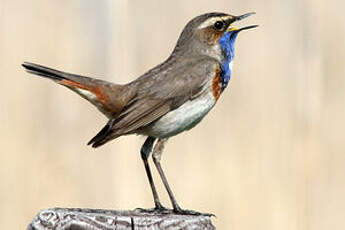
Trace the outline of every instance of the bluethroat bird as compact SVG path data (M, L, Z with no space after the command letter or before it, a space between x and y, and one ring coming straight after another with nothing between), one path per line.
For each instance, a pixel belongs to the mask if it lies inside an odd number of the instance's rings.
M168 210L161 205L148 162L148 158L152 152L153 161L157 169L171 201L174 213L185 214L191 214L192 211L184 210L180 208L168 183L161 166L161 157L164 146L169 138L192 128L201 121L206 114L213 108L222 93L228 85L232 71L234 55L234 45L239 32L256 27L258 25L253 25L241 28L232 27L232 24L253 14L249 13L239 16L235 16L223 13L207 13L196 17L189 22L183 30L171 55L162 63L147 72L128 84L116 84L97 79L64 72L32 63L25 62L22 66L30 73L48 78L72 90L96 106L109 120L96 136L87 143L95 148L121 136L132 134L137 134L147 136L146 140L141 148L141 155L153 195L155 206L154 210L158 212Z

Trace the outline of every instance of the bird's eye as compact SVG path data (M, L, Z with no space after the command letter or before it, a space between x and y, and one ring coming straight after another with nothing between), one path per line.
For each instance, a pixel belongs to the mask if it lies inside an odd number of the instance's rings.
M216 21L218 22L215 22L214 27L216 30L221 31L222 30L224 26L224 22L220 21Z

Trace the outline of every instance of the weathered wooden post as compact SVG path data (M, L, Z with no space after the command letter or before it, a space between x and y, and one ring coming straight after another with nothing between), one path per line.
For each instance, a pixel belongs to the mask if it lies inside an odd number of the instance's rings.
M215 230L215 228L211 222L211 215L204 214L198 215L177 215L170 212L159 214L138 209L131 211L102 210L100 209L57 208L52 209L46 209L39 212L28 226L26 230L109 230L113 229L120 230L169 230L176 230L180 229L189 230L195 230L199 229L206 230Z

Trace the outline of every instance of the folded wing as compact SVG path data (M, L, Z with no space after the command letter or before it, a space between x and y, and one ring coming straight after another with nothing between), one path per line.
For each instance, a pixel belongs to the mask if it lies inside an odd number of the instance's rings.
M88 143L95 147L100 146L111 140L123 135L134 133L139 129L153 122L163 116L170 111L176 109L188 100L192 100L202 92L205 88L205 84L212 81L217 68L219 67L216 61L210 58L198 59L193 58L180 63L174 63L174 70L172 71L168 68L162 68L162 71L151 70L146 74L129 84L129 88L136 88L136 92L124 107L120 114L115 118L111 119L103 129Z

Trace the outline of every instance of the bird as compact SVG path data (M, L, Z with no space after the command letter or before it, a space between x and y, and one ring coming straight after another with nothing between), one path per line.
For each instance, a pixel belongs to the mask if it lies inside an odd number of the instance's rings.
M141 156L152 192L155 207L151 210L157 212L163 212L169 210L177 214L196 214L194 211L182 209L179 205L171 189L161 166L161 158L164 147L169 138L195 127L215 105L221 95L227 87L232 74L236 38L240 32L257 27L259 25L251 25L241 28L233 27L234 23L256 13L254 12L248 13L238 16L217 12L201 14L189 21L182 31L170 56L163 62L127 84L117 84L98 79L65 72L25 61L22 65L25 69L29 73L53 80L57 83L70 89L91 103L108 118L108 122L87 144L96 148L121 136L134 134L146 136L146 138L140 150ZM161 202L154 182L148 160L151 154L155 165L171 201L172 209L165 208Z

